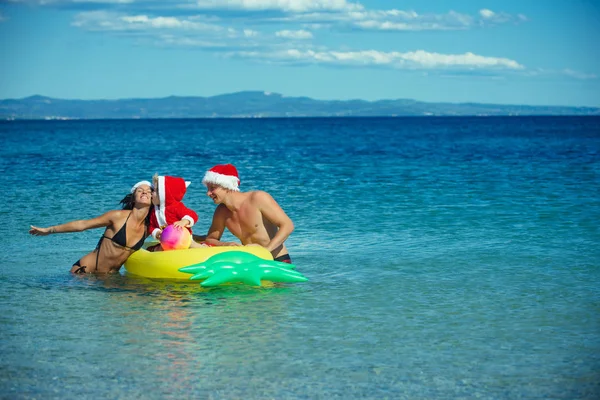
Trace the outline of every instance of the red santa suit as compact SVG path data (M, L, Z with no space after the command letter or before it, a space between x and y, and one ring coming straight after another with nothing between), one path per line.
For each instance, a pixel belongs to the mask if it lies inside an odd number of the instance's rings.
M185 206L182 201L190 182L179 177L163 176L158 176L158 181L157 186L160 205L154 207L154 211L150 217L150 222L149 231L155 239L157 234L168 225L184 219L190 221L190 227L187 229L192 233L191 227L198 221L198 214Z

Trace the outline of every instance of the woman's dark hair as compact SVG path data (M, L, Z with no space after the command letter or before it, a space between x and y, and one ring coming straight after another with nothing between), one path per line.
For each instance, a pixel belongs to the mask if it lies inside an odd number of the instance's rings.
M125 210L132 210L134 205L134 197L132 193L128 194L119 202L123 205L122 209Z
M130 193L125 196L120 202L120 204L124 205L122 207L123 210L133 210L134 205L135 201L134 198L134 194ZM149 209L148 213L145 219L145 222L146 226L149 226L150 220L150 215L153 213L154 209L154 205L152 204Z

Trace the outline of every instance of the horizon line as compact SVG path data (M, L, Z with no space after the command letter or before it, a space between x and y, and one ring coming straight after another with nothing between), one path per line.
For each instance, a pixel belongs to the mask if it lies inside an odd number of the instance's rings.
M590 109L600 109L600 105L596 106L584 105L566 105L556 104L548 105L517 103L490 103L474 101L453 102L451 101L428 101L418 100L411 98L383 98L375 100L368 100L359 98L345 99L320 99L307 96L289 96L276 92L272 92L261 90L244 90L246 91L229 92L209 96L193 95L180 95L172 94L167 96L157 97L133 97L111 98L100 98L90 99L53 97L40 94L35 94L18 98L2 98L0 101L21 101L36 98L65 101L78 101L87 102L100 101L104 102L115 101L154 100L163 100L173 98L206 99L223 96L250 93L261 93L265 96L277 96L288 99L297 99L304 98L316 101L327 102L347 102L358 101L370 103L374 103L384 101L412 101L417 103L432 104L441 104L464 105L474 104L496 106L512 106L535 107L587 108Z

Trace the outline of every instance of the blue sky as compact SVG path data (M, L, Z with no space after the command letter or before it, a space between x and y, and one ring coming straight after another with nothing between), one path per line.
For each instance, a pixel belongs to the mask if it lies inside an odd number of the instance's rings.
M370 100L408 98L424 101L551 105L600 106L600 0L409 1L349 0L0 0L0 98L20 98L36 94L59 98L80 99L151 98L171 96L209 96L247 90L257 90L318 99L361 99Z

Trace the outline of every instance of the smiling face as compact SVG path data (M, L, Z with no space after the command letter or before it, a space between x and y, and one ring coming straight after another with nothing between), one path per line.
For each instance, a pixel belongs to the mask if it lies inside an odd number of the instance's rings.
M223 202L224 197L227 192L228 191L220 186L210 183L206 184L207 190L207 196L211 198L215 204L219 204Z
M137 187L133 194L134 199L134 203L140 205L150 205L152 201L153 189L148 185L144 185Z

